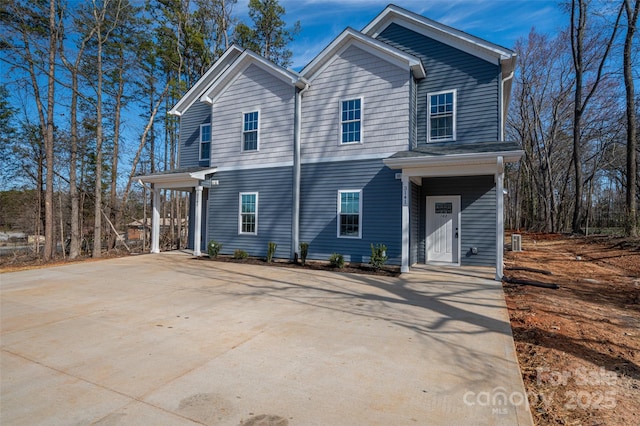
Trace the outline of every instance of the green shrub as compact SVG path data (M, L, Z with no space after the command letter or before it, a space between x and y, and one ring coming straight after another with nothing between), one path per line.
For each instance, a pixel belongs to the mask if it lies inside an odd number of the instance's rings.
M236 249L234 252L233 258L238 260L242 260L247 259L248 255L249 254L245 251L240 249Z
M211 240L207 245L207 251L209 255L209 257L213 259L217 257L222 248L222 244L214 240Z
M388 258L386 254L386 246L383 244L374 245L372 242L371 247L371 257L369 262L375 270L379 270L386 262Z
M329 257L329 262L332 267L339 268L339 269L343 268L345 263L343 254L334 253Z
M300 245L300 252L301 260L303 267L306 263L306 261L308 253L309 243L305 242L301 242Z
M277 244L274 242L269 241L268 244L267 256L266 260L268 263L272 262L272 260L277 248Z

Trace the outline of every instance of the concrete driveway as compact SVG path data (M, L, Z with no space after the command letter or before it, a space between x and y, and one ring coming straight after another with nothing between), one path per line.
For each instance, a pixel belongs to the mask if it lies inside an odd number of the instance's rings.
M319 425L532 424L517 363L502 290L489 271L456 270L415 272L394 278L194 260L188 255L175 252L76 264L0 275L1 306L0 425L54 424L59 425L184 425L195 424L252 425Z

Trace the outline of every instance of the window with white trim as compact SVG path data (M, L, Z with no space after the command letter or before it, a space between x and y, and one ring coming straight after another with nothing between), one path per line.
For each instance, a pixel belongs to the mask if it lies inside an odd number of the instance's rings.
M361 125L362 127L362 99L358 98L359 99L353 99L341 101L341 144L358 143L362 142Z
M243 151L258 151L258 142L259 120L259 111L252 111L254 112L244 113L243 116Z
M429 113L428 122L428 142L451 141L456 140L456 90L445 91L428 94L428 109Z
M258 193L239 193L239 234L246 234L257 235L258 217Z
M347 238L361 238L362 232L362 190L338 190L338 212L337 216L338 220L338 237Z
M211 138L211 124L202 124L200 127L200 132L199 155L199 160L203 161L204 160L210 160Z

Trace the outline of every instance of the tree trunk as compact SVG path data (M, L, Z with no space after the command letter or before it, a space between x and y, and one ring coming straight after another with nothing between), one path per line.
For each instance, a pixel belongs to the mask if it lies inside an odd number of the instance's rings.
M119 60L117 76L118 80L117 82L118 86L116 97L116 102L114 116L114 129L113 146L111 176L110 201L110 218L116 229L122 224L118 221L122 216L120 212L125 206L118 206L117 201L117 181L119 150L119 141L120 127L122 103L122 99L124 91L124 85L123 70L125 66L124 61L124 55L121 49L119 52ZM110 242L110 247L114 249L118 235L113 235Z
M572 222L572 231L575 233L581 233L582 201L582 162L581 139L581 127L583 108L582 90L583 82L583 45L586 15L586 6L582 0L578 0L578 22L576 28L575 17L576 0L572 1L571 18L571 24L573 60L575 72L574 108L573 133L573 154L572 154L574 169L574 208Z
M97 36L97 68L96 77L97 81L96 86L97 93L96 102L96 153L95 176L94 201L94 231L93 252L92 257L97 258L101 257L101 228L102 224L101 220L102 188L102 148L103 136L102 113L102 84L103 80L102 59L103 40L100 27L98 25ZM101 19L96 16L96 20Z
M56 13L56 0L49 0L49 61L48 66L47 121L45 137L46 175L45 200L45 243L43 257L45 261L51 260L55 253L55 244L53 231L54 227L53 200L54 150L54 108L55 100L54 96L55 90L55 73L57 42Z
M627 17L627 31L625 39L623 58L623 65L626 96L627 153L626 165L627 179L625 231L626 235L632 237L638 237L637 211L636 202L637 163L636 139L637 133L635 110L635 96L634 79L632 69L632 49L633 39L636 28L640 6L640 0L636 0L632 11L630 0L624 0L624 4Z

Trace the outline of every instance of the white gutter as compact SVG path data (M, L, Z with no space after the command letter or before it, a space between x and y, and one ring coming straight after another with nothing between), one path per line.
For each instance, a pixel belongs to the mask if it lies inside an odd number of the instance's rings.
M512 70L510 74L505 78L501 80L500 97L499 101L500 103L499 110L500 116L500 140L504 140L505 126L506 107L508 107L508 104L504 102L504 90L505 82L511 80L514 76L514 70Z
M296 89L295 102L294 131L294 140L293 181L292 232L292 255L295 262L298 258L299 238L300 210L301 163L301 113L302 95L309 89L309 84L305 83L304 88L300 89Z

